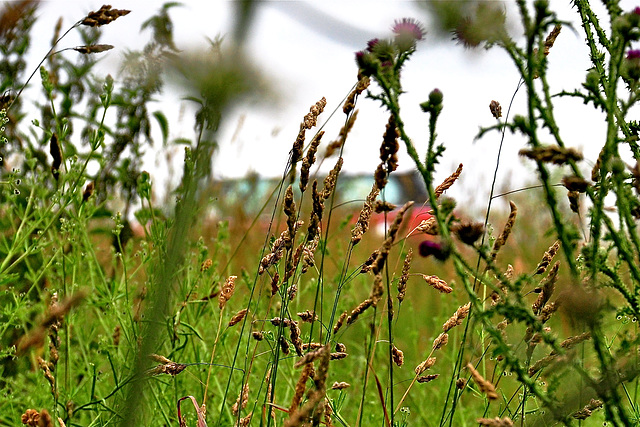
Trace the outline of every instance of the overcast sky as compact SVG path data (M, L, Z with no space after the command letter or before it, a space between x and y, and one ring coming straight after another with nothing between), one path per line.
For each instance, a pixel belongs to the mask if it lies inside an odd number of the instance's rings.
M438 127L439 138L448 148L438 170L438 178L447 177L460 162L465 166L463 185L451 189L452 194L487 199L500 137L494 133L477 142L472 141L479 127L495 123L487 107L492 100L500 101L504 113L518 83L518 76L505 53L498 49L469 51L446 39L438 38L430 28L429 16L412 2L381 0L325 0L321 1L262 1L247 40L249 52L271 81L279 99L260 105L241 106L227 118L219 136L220 149L213 168L217 176L228 177L242 176L251 171L267 176L281 175L302 118L312 104L324 96L329 101L321 122L340 104L356 80L355 51L363 49L370 38L388 36L394 20L412 16L424 23L429 33L404 71L404 88L407 92L402 99L404 118L410 135L419 149L426 147L427 119L418 106L435 87L444 92L444 107ZM549 78L554 91L578 88L590 64L576 13L568 0L551 0L551 7L562 19L574 23L579 33L564 28L549 56ZM231 2L184 0L183 6L171 9L177 47L184 50L206 45L206 39L229 33L233 24ZM358 106L360 114L345 149L345 170L354 173L373 173L378 162L379 148L387 117L374 101L362 98ZM114 8L130 8L133 12L104 28L103 42L117 46L102 58L104 69L115 74L124 49L139 49L148 41L149 33L139 33L140 24L162 5L160 1L111 2ZM566 144L584 150L587 165L596 159L604 133L601 116L575 99L558 100L556 111ZM39 12L38 35L44 42L34 47L34 57L45 53L57 18L62 15L68 27L89 11L100 9L101 1L57 1L44 2ZM535 177L517 156L525 141L507 134L499 179L504 188L514 188ZM193 137L192 120L185 114L180 94L168 93L158 108L169 114L172 137ZM333 139L344 121L340 111L327 125L325 141ZM513 26L513 36L517 35L517 12L512 1L503 2ZM525 93L516 96L513 113L524 114ZM407 156L400 156L400 171L413 167ZM77 40L70 36L61 47L77 45ZM623 8L631 9L635 3L622 0ZM148 153L149 167L153 168L154 154ZM596 9L601 11L600 2L593 2Z

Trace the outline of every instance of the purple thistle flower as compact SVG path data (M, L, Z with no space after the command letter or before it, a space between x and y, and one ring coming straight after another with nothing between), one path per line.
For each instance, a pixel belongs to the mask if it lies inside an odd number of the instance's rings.
M375 46L378 45L379 41L378 37L373 39L369 40L367 43L367 50L370 52L372 52Z
M404 18L400 21L396 20L392 28L393 33L394 33L398 36L410 36L413 40L417 41L422 40L426 33L424 27L416 20L412 18Z
M425 240L419 244L419 254L424 257L428 257L432 255L438 260L443 261L447 259L450 253L450 251L447 246L440 243L429 240Z
M636 59L640 58L640 51L639 49L635 49L633 50L629 50L626 57L629 60Z
M636 15L640 15L640 7L635 7L632 12L632 13Z

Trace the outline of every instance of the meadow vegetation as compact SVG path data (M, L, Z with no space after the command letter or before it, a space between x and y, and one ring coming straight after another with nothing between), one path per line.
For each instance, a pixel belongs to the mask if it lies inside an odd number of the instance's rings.
M338 100L317 100L295 120L301 122L280 181L249 217L241 204L227 205L210 180L218 128L231 106L255 94L260 69L242 57L242 43L257 2L236 2L237 25L229 40L212 40L208 54L184 56L173 42L169 2L142 25L150 39L142 51L127 51L120 76L102 75L95 58L113 48L99 41L114 20L122 24L130 11L104 6L65 30L61 23L53 30L52 48L32 75L25 65L38 3L27 0L4 5L0 18L1 75L0 298L0 425L59 426L371 426L503 426L592 425L627 426L640 424L640 365L638 319L640 312L640 168L639 123L628 118L640 94L640 50L633 49L640 36L640 8L622 11L617 0L606 1L606 16L596 16L587 0L573 0L593 68L575 71L576 88L552 94L547 78L548 58L565 29L545 0L516 1L521 35L508 34L502 2L426 2L426 8L462 47L504 49L522 78L514 96L526 98L526 110L510 113L510 106L486 100L496 125L480 130L478 137L507 141L515 133L528 141L519 154L536 169L531 188L509 195L490 194L482 221L446 193L465 174L462 163L444 182L433 182L447 148L437 137L438 120L447 96L435 88L420 106L429 132L426 152L419 152L406 130L400 105L403 67L417 49L427 49L425 27L412 17L395 20L390 36L369 41L355 56L358 72L341 108L343 127L338 135L324 135L323 119ZM371 190L365 199L346 205L337 203L343 171L355 160L342 155L359 108L383 108L388 114L377 170L371 172ZM580 150L567 145L553 108L556 97L574 97L601 112L606 125L598 159L584 159ZM168 148L182 143L186 155L180 185L171 191L169 204L156 201L153 176L143 169L142 156L158 134ZM183 76L185 96L197 106L195 137L169 140L169 118L149 105L162 91L167 74ZM398 207L386 201L385 187L397 167L399 150L407 151L428 195L427 200L406 200ZM67 50L59 43L70 30L80 32L84 45ZM28 84L42 87L39 98L29 101L21 91ZM509 211L491 209L498 196L509 200ZM335 165L325 177L318 174L318 162ZM415 221L411 211L423 207L429 213ZM486 172L491 176L504 159L498 157Z

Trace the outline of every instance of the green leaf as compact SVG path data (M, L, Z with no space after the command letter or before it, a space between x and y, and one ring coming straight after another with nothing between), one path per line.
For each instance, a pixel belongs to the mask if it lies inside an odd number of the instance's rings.
M163 141L163 146L166 147L167 145L169 133L169 124L167 119L165 115L161 111L157 111L153 113L153 114L160 127L162 133Z

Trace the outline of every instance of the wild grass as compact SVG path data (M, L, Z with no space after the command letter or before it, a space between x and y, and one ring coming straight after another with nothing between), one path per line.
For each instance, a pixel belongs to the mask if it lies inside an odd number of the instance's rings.
M510 132L524 135L528 145L519 153L536 167L535 183L518 193L489 196L484 221L473 220L464 202L447 196L447 190L465 178L462 164L442 182L433 181L447 148L437 137L438 120L447 98L436 88L421 105L429 131L427 151L420 153L407 133L400 106L402 69L426 36L420 22L406 18L394 24L392 38L371 40L356 56L358 77L342 105L343 129L328 142L323 121L336 101L320 99L303 114L282 177L254 216L210 197L217 187L208 182L218 129L230 105L255 90L256 70L230 53L239 51L251 15L250 2L238 4L239 23L229 51L221 40L212 43L209 55L181 57L172 40L168 3L143 25L153 33L143 52L128 52L123 77L99 76L94 56L107 48L99 42L101 27L126 19L127 11L104 6L69 27L80 32L87 45L59 51L61 25L39 70L43 94L35 104L41 117L28 125L22 90L27 85L24 62L37 3L27 1L6 6L2 13L2 76L3 166L0 190L0 373L0 424L41 426L136 425L296 426L595 425L629 426L640 421L638 331L640 280L640 242L636 227L640 207L638 123L627 118L638 97L640 53L631 46L640 36L640 9L624 12L615 1L607 3L608 29L586 1L574 0L594 65L576 91L552 94L547 79L547 60L563 27L545 1L517 2L523 34L515 39L506 32L504 12L497 3L432 3L432 11L464 46L504 48L522 77L514 96L527 98L527 111L515 112L493 100L487 105L497 124L478 135L508 140ZM351 158L342 156L359 109L378 105L389 113L369 191L355 208L337 202ZM587 169L581 152L566 145L552 109L555 96L573 96L606 113L607 134L594 167ZM142 170L141 155L151 142L153 123L168 144L185 143L184 171L172 206L157 205L152 175ZM168 141L168 119L147 105L163 88L163 68L184 76L190 98L198 107L194 140ZM407 200L399 207L387 202L385 188L397 168L399 149L407 151L424 185L426 200ZM206 210L212 205L231 221L213 221ZM493 200L509 198L509 212L492 209ZM412 218L412 211L421 205L429 208L429 217ZM318 163L333 163L332 172L320 177ZM621 159L622 149L631 151L631 166Z

